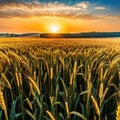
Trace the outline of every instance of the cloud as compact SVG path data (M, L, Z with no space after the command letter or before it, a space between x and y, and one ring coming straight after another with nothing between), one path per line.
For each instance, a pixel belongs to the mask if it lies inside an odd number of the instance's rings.
M97 10L105 10L107 8L103 6L98 6L94 8Z
M85 10L88 8L89 4L88 0L87 2L81 2L77 4L76 3L76 7L80 7Z
M0 5L0 17L4 18L7 17L31 17L36 16L40 17L45 16L51 16L66 17L70 17L74 18L82 15L87 13L87 9L89 5L89 3L87 2L81 2L75 5L71 5L71 6L63 4L64 3L53 2L55 3L41 3L36 0L35 2L35 0L31 2L27 2L22 0L23 1L15 0L11 0L11 2L7 2L10 0L2 0L2 5Z
M57 17L78 19L87 20L97 20L107 18L107 16L98 14L99 15L94 14L94 12L90 13L91 3L87 1L85 2L80 2L74 5L67 5L63 3L54 2L46 3L38 2L38 0L26 0L28 1L22 0L0 0L0 18L11 18L18 17L22 18L37 17L41 17L48 16ZM105 10L106 8L102 6L97 6L92 8L94 11L94 9L101 10Z

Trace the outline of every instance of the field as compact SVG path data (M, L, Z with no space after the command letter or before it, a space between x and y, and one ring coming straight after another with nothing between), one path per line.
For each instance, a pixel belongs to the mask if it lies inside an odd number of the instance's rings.
M49 39L27 38L0 38L0 120L65 120L115 120L119 120L119 115L117 118L116 111L118 104L119 106L120 94L120 40L115 38L110 38L110 40L105 40L108 38L100 39ZM120 111L117 111L117 114L120 114Z

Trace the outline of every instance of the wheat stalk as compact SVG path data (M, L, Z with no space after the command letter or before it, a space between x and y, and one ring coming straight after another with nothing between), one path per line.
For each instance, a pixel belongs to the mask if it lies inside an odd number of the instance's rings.
M6 120L8 120L7 108L5 102L4 98L3 93L4 92L0 91L0 106L3 111L4 111Z
M93 104L93 105L98 116L100 116L100 110L96 101L94 97L95 96L91 96L91 97Z
M106 95L108 91L108 87L107 87L104 92L101 98L101 105L103 101L104 100Z
M120 120L120 104L119 104L116 111L116 120Z
M100 84L99 93L99 98L101 99L103 95L103 83Z
M12 88L10 82L9 81L3 73L1 75L5 81L9 89L10 88L11 89Z
M70 79L70 85L74 84L73 83L73 76L75 75L71 74Z
M56 120L50 111L47 110L46 112L50 118L52 120Z
M67 119L69 119L70 115L68 103L66 100L65 105L67 115Z
M21 73L17 74L19 75L19 83L21 87L22 85L22 74Z
M36 80L36 71L34 71L33 75L33 79Z
M17 86L19 87L20 86L19 77L18 73L15 73L16 81Z
M77 69L77 61L74 62L73 74L73 78L75 81Z
M53 78L53 67L51 67L50 70L50 80L54 79Z
M31 95L35 96L35 94L33 90L32 84L30 82L29 86L30 84L30 94L29 95L33 94Z
M1 52L0 51L0 56L1 54L2 58L4 58L4 62L8 64L9 66L10 64L10 60L7 55Z
M103 79L104 81L107 76L109 69L106 69L103 76Z
M30 109L33 110L32 104L31 103L29 99L27 98L26 97L26 101Z
M36 88L36 90L38 93L39 94L40 94L40 90L37 85L31 77L28 77L28 79L33 86L35 90Z

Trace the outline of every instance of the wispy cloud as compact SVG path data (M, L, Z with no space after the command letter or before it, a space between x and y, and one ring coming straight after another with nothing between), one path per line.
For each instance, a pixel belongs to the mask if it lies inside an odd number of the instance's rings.
M88 20L94 20L99 19L107 17L103 15L101 18L101 15L94 15L94 12L91 13L89 9L90 7L91 9L91 3L87 1L76 3L78 4L71 5L67 5L63 3L54 2L46 3L39 2L38 0L26 0L28 1L22 0L0 0L0 18L6 18L19 17L23 18L34 17L52 16L58 17L69 18L79 19ZM93 12L95 9L100 10L104 10L107 8L103 6L96 6L94 7L93 8Z
M85 10L88 8L89 4L88 0L87 2L81 2L75 5L76 7L81 8Z
M100 10L105 10L107 8L103 6L98 6L96 7L95 8L95 9Z
M0 17L26 17L39 16L39 17L46 16L52 16L71 17L73 18L78 17L82 15L87 13L87 9L89 5L89 2L81 2L77 4L69 6L70 5L64 5L66 4L56 2L52 3L41 3L37 1L38 0L32 2L28 2L21 0L22 1L18 0L11 0L12 1L8 2L10 0L4 0L0 1Z

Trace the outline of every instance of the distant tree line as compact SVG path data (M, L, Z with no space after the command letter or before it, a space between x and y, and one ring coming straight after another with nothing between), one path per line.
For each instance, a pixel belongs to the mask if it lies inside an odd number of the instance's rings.
M120 37L120 32L87 32L83 33L77 33L69 34L71 33L66 34L65 32L65 34L51 33L46 33L40 34L40 37L43 38L95 38L110 37Z
M95 38L110 37L120 37L120 32L84 32L82 33L32 33L18 34L12 34L8 33L2 34L1 32L0 36L3 37L1 36L6 37L33 37L48 38Z

